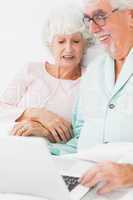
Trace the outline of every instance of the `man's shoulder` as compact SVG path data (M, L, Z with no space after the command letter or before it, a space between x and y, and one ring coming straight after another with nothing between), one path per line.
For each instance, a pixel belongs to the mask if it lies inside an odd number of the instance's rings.
M106 61L109 56L109 54L105 52L102 52L102 53L96 56L89 62L86 70L83 76L82 75L82 79L88 79L88 77L92 76L97 73L99 73L99 70L100 72L102 67L103 69L103 65L104 67Z
M88 63L87 70L86 69L87 72L94 69L94 70L100 67L101 67L101 64L102 66L105 62L107 58L108 56L109 58L109 54L106 52L101 52L101 53L97 55Z

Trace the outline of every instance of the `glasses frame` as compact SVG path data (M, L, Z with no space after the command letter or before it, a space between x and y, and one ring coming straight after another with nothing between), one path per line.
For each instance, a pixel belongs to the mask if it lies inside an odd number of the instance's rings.
M95 15L92 17L85 15L84 14L83 20L84 24L88 27L90 27L90 22L93 21L97 26L101 27L105 26L106 22L107 19L114 13L120 9L117 8L115 9L114 9L110 12L112 13L105 14L105 16L103 16L103 17L102 21L103 19L103 24L100 24L96 22L94 18L96 15Z

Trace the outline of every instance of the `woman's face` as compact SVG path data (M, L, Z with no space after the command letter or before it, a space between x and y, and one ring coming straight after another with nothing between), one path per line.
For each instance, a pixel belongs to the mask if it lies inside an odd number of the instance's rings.
M55 62L56 65L62 67L75 67L79 66L80 63L82 58L85 46L85 41L80 33L73 33L75 34L63 35L58 35L54 37L52 43L51 47L53 56L54 56Z

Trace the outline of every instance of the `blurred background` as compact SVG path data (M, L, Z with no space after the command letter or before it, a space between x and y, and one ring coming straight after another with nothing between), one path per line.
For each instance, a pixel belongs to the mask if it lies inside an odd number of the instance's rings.
M16 73L22 68L26 66L29 62L41 62L51 57L48 51L43 42L43 31L45 31L45 21L47 17L52 11L53 7L57 7L63 4L63 6L69 5L67 4L82 5L82 0L0 0L0 96L13 78ZM89 48L86 58L84 59L85 63L85 66L87 66L89 61L91 61L93 56L101 53L101 48Z
M70 2L67 0L10 0L0 0L0 96L4 90L7 86L17 71L29 62L32 61L43 61L47 57L47 53L43 43L43 39L42 35L44 27L44 23L47 16L50 12L53 6L57 6L61 3Z

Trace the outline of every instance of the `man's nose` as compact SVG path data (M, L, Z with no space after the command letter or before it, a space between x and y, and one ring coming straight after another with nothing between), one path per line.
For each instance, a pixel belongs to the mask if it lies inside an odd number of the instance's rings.
M89 31L92 33L97 33L101 31L101 27L93 21L91 21L89 27Z

